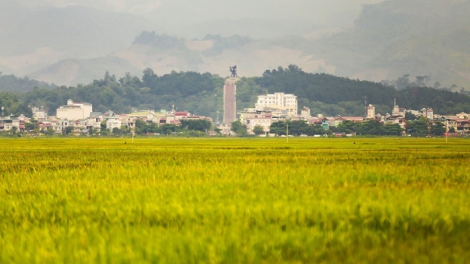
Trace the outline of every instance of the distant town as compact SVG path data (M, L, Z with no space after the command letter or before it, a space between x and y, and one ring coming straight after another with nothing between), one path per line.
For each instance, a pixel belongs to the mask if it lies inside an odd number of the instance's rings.
M224 135L229 136L254 135L262 137L289 136L311 136L315 137L330 136L382 135L409 136L413 135L420 136L465 136L469 134L470 128L469 114L463 112L453 115L442 115L435 113L432 108L425 108L417 110L400 108L395 99L393 109L388 113L377 113L373 104L364 104L364 116L323 116L320 112L313 116L309 108L304 106L299 109L297 95L282 92L260 95L254 107L237 112L236 99L236 82L240 78L233 76L226 79L223 90L224 109L222 122L209 117L196 115L187 111L176 111L174 107L168 110L137 110L131 113L115 113L111 110L104 112L94 112L92 104L84 102L76 102L70 99L63 105L56 109L56 116L49 116L44 107L31 107L34 115L30 118L23 115L16 116L5 114L3 106L0 121L0 134L5 135L31 135L35 136L48 135L70 135L79 136L96 135L107 136L132 135L136 134L152 136L167 135L176 135L183 133L181 126L186 124L186 131L195 130L200 133L194 135L205 135L209 136ZM303 130L295 127L296 123L313 129ZM189 125L198 122L204 122L203 126L193 126ZM369 128L375 126L373 133L364 128L367 124ZM418 126L415 122L420 122L425 125ZM142 129L146 126L154 129ZM289 133L289 123L292 127ZM387 133L383 128L389 128Z

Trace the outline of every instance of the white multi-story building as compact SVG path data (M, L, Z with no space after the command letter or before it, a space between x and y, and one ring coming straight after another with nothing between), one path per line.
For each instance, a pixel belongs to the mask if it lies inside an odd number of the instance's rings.
M371 119L375 118L376 115L375 111L375 107L372 105L370 103L367 107L367 114L366 118Z
M396 99L394 99L394 106L392 110L392 116L398 117L397 116L405 117L405 113L406 109L402 108L399 107L396 102Z
M305 106L301 109L301 118L305 120L310 120L311 118L311 113L310 108L309 108Z
M246 108L240 115L240 122L245 125L246 125L248 134L253 134L253 129L256 127L254 126L258 126L262 127L265 133L269 133L270 127L272 123L272 113L269 111L263 111L257 110L253 108Z
M424 112L423 110L423 115L430 120L433 120L434 118L434 113L432 108L427 108L427 110L426 108Z
M43 120L47 118L47 113L44 109L44 107L40 106L42 107L32 107L32 112L34 121L35 120Z
M116 128L120 129L122 124L120 118L116 116L117 117L113 116L114 117L109 117L106 121L106 128L111 131L115 128Z
M67 105L60 106L57 110L57 118L62 119L72 120L83 119L88 118L92 112L92 105L88 103L78 103L72 102L74 101L70 99L67 101Z
M255 106L256 110L263 110L266 108L285 110L287 110L289 116L293 116L298 114L297 96L292 94L278 93L262 95L258 95L258 100Z
M25 128L25 117L22 115L21 115L17 117L12 116L2 117L0 119L0 132L7 131L9 131L15 128L19 131L23 131Z

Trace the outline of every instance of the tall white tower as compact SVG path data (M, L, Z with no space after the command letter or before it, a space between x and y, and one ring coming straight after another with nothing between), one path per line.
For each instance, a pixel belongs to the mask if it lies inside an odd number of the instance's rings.
M371 104L370 103L367 107L367 114L366 118L371 119L375 118L375 107Z
M224 111L223 116L223 122L226 126L233 122L237 120L236 115L236 82L240 79L237 77L230 77L226 79L223 90L223 107Z

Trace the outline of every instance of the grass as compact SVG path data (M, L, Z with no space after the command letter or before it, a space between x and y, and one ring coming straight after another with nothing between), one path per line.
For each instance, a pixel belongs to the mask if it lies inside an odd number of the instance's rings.
M468 263L470 259L470 183L468 168L470 160L470 140L452 139L446 144L443 139L310 139L292 138L287 145L284 139L137 139L132 144L130 139L1 139L0 147L0 263L437 263Z

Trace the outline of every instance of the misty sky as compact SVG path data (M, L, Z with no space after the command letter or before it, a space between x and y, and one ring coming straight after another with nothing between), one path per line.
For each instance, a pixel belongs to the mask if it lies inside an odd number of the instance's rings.
M307 20L319 24L330 23L337 19L345 18L354 19L360 11L363 4L370 4L382 2L384 0L258 0L254 1L250 0L136 0L43 0L39 1L21 0L16 0L27 6L44 7L48 6L63 7L74 5L83 6L103 10L125 13L129 13L140 16L144 16L152 20L163 20L169 23L180 24L199 22L210 19L230 18L232 16L239 18L258 18L262 19L275 18L287 19L292 18ZM175 15L175 12L185 16Z
M257 39L266 39L282 37L289 35L310 36L325 29L329 32L335 32L339 29L351 26L362 10L362 5L379 3L385 0L201 0L16 0L0 0L0 39L0 71L14 73L22 75L30 73L64 59L73 58L79 59L101 57L131 45L135 37L145 30L190 39L202 39L208 34L218 34L226 36L238 35L247 36Z
M229 37L237 35L251 38L260 45L268 43L282 43L287 50L281 50L292 56L287 63L300 64L304 61L315 70L318 64L331 73L380 80L402 76L406 65L406 73L416 72L420 75L434 75L444 83L448 77L448 83L461 83L467 76L468 35L469 0L266 0L0 0L0 71L20 75L33 74L43 69L55 73L83 69L84 75L88 72L102 72L117 64L109 59L120 54L125 62L140 67L149 59L144 51L133 45L135 39L144 31L155 31L158 35L165 34L189 41L202 40L209 34ZM354 36L364 31L356 28L366 29L380 37L368 39ZM265 58L284 60L286 56L277 51ZM76 68L56 64L71 59ZM429 69L421 69L423 57L429 59ZM380 4L376 8L371 7L361 16L362 6ZM362 54L364 47L373 47L375 53ZM187 70L186 65L175 62L177 69ZM449 62L445 68L438 67L443 59ZM364 64L360 71L357 66L358 59ZM377 61L383 61L382 69L377 68ZM386 38L400 33L400 38ZM281 63L276 61L269 64L274 67ZM370 57L371 65L363 57ZM162 58L153 58L152 64ZM442 69L450 69L442 75ZM205 47L198 46L191 48L200 49ZM453 56L445 56L447 51ZM129 66L121 66L130 71ZM259 54L265 54L263 49Z

